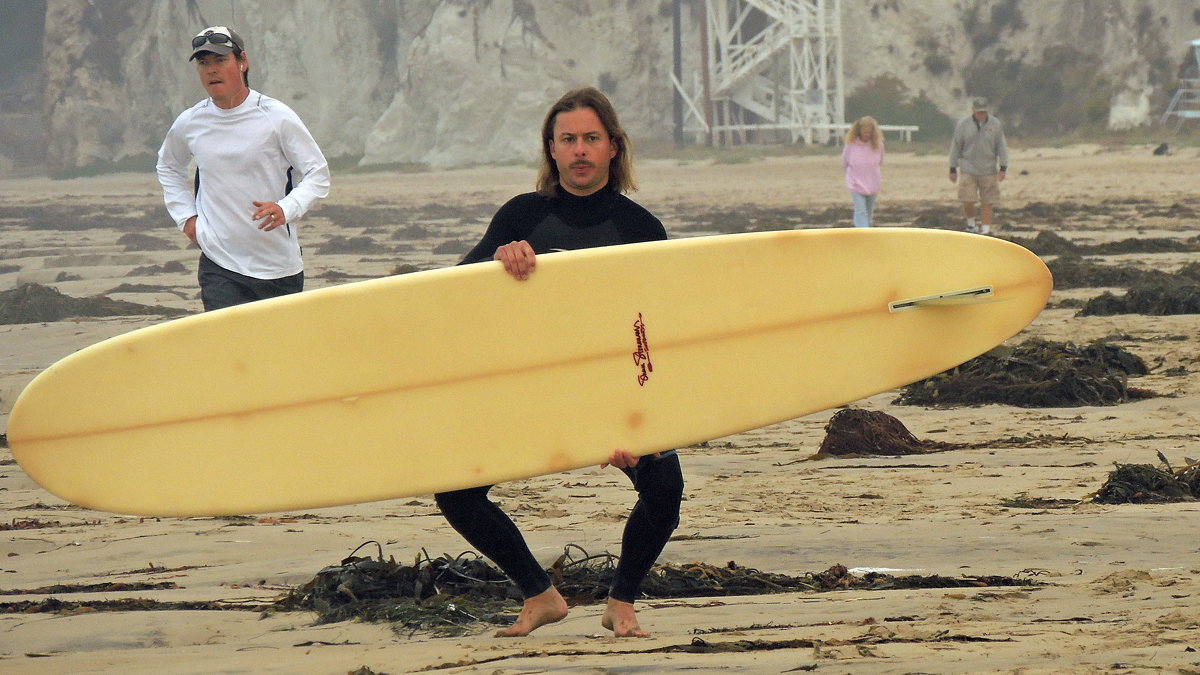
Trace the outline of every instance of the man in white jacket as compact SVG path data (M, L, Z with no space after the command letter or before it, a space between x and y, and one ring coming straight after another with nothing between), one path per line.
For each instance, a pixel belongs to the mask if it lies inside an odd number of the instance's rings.
M167 210L179 229L201 249L198 277L205 311L301 291L304 280L301 252L295 224L317 201L329 195L330 175L326 158L301 120L288 106L249 88L248 77L250 64L241 35L225 26L213 26L198 33L191 41L191 60L195 61L200 81L210 96L180 114L169 130L158 154L157 171ZM188 167L193 160L197 168L193 178Z

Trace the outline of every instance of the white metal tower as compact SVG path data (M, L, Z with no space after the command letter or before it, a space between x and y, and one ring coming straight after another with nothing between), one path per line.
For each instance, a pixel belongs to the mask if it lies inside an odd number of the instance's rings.
M1197 78L1180 78L1179 86L1160 119L1160 123L1166 124L1174 118L1173 131L1177 131L1184 121L1191 119L1200 119L1200 38L1190 42L1196 63Z
M701 39L704 49L699 69L687 86L673 77L675 86L684 100L683 130L718 145L770 142L827 142L844 128L844 108L840 0L703 0Z

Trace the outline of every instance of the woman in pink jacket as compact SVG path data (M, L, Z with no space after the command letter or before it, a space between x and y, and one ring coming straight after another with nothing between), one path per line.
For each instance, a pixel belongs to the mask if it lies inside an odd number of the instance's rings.
M851 192L854 209L853 221L855 227L869 227L872 223L875 201L880 189L882 176L881 170L884 154L883 134L874 118L866 116L853 123L847 134L842 155L842 163L848 188Z

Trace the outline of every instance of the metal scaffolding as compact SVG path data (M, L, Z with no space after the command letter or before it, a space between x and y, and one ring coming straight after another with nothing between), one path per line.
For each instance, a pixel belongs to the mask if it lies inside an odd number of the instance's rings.
M697 71L686 86L677 74L671 77L684 109L677 117L685 133L695 134L696 141L724 146L751 143L788 142L823 143L835 139L844 128L844 107L840 0L703 0L700 39L704 51Z
M1196 63L1197 78L1180 78L1179 86L1160 119L1160 123L1165 125L1174 122L1172 131L1178 131L1179 127L1186 121L1200 119L1200 38L1190 42Z

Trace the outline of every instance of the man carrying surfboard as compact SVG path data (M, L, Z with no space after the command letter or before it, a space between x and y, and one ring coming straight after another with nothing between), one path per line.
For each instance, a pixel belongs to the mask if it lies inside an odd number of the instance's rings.
M536 257L548 252L667 239L665 229L658 219L623 194L636 189L629 138L621 128L614 108L601 92L591 87L566 93L547 113L542 128L542 161L537 180L537 191L516 196L498 210L480 242L462 259L464 264L498 259L514 279L527 280L536 268ZM614 450L607 463L624 471L639 495L624 529L620 559L601 624L619 637L644 637L633 606L641 583L677 525L684 481L675 450L639 458L621 449ZM514 522L487 496L490 486L436 494L437 504L451 525L475 548L502 568L524 594L523 608L513 625L497 632L497 636L523 636L543 625L563 619L569 608L534 557Z
M168 211L178 228L201 249L198 277L202 301L206 311L303 290L303 259L294 223L329 192L330 176L327 161L303 122L287 105L248 88L249 60L241 35L226 26L211 26L191 38L189 60L195 60L200 82L210 96L180 114L169 130L158 154L157 172ZM187 170L193 160L197 168L194 180Z

